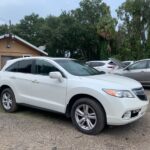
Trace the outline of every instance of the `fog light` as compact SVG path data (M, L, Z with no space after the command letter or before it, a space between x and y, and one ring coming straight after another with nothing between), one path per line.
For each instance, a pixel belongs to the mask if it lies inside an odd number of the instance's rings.
M131 111L127 111L122 117L124 119L130 119L131 117Z

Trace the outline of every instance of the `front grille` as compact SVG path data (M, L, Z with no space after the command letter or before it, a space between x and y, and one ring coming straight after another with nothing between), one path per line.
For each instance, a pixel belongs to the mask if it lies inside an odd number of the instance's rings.
M137 97L141 100L143 101L147 101L148 100L147 96L146 96L143 88L137 88L132 90Z

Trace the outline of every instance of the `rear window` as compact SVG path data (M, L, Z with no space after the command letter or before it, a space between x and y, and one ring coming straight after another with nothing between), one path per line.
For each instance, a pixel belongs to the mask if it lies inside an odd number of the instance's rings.
M104 66L106 64L102 62L91 62L87 64L91 67L95 67Z

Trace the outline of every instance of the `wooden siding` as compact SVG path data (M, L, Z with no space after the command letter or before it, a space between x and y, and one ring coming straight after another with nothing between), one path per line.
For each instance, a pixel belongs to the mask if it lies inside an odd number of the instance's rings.
M6 57L23 57L24 55L39 56L43 56L45 55L41 53L29 46L17 40L13 39L14 40L10 40L7 38L3 39L1 39L0 42L0 68L2 68L5 62L2 62L3 59L1 58ZM6 46L10 45L10 47L9 48Z

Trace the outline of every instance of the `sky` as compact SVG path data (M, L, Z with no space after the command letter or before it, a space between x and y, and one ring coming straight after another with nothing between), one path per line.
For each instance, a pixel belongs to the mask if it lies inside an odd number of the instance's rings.
M39 16L45 17L51 14L52 15L59 16L63 10L69 11L70 10L78 8L80 0L0 0L0 24L8 24L9 20L11 20L14 25L16 23L26 15L30 15L31 13L35 13L41 15ZM105 2L110 6L113 18L114 17L116 17L115 9L116 10L124 1L125 0L102 0Z

